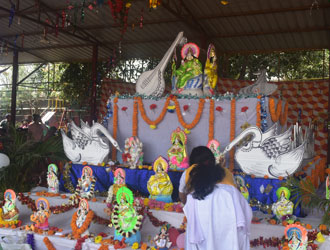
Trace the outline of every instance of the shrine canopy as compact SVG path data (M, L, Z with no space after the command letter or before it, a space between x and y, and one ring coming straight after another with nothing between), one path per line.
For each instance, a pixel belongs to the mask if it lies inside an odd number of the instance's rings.
M156 0L76 0L72 1L62 0L53 1L39 0L10 1L0 0L0 65L13 63L13 50L17 49L19 53L19 63L54 62L84 62L92 60L93 46L98 45L98 60L139 58L143 59L148 57L161 58L175 38L179 31L183 31L188 41L197 43L205 51L209 43L213 43L219 54L256 53L281 51L329 49L330 40L330 2L326 0L288 0L284 1L272 0L233 0L225 1L205 0L201 1L191 0L180 1L174 0Z

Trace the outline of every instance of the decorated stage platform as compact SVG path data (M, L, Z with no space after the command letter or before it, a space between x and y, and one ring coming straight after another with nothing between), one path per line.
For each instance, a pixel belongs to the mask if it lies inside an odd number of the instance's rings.
M35 250L47 250L46 246L43 242L44 237L48 237L56 249L67 250L75 249L77 241L71 239L68 236L71 232L70 224L72 216L76 209L72 209L66 212L58 214L52 214L49 218L50 227L58 227L62 232L56 232L51 234L46 232L42 234L38 233L34 233L35 246ZM279 225L272 225L267 221L271 216L258 212L253 213L260 221L256 224L252 224L250 240L260 241L261 237L268 242L270 238L282 238L285 226ZM176 228L180 228L184 217L183 213L163 211L159 210L150 210L153 220L166 221ZM0 228L0 234L1 242L8 242L17 243L25 238L27 233L33 233L24 230L8 228ZM148 215L146 215L141 229L142 241L152 246L150 241L159 230L161 226L155 226ZM104 203L104 197L98 197L89 203L91 208L98 217L108 218L103 209L107 206ZM88 231L95 236L104 232L107 238L113 235L113 229L106 225L102 225L93 221ZM30 224L30 217L32 210L17 200L17 206L20 211L20 219L23 225ZM311 214L306 217L301 219L301 223L309 224L313 228L317 228L321 220L321 215L317 214ZM61 196L47 198L51 206L58 206L67 202L70 195L62 193ZM94 238L90 238L83 243L81 249L86 250L96 250L100 249L101 245L94 242ZM33 193L29 194L23 194L35 200L43 193ZM266 249L275 250L279 247L273 247L268 243L265 245ZM330 238L324 244L324 248L321 244L319 250L325 250L326 245L330 243ZM264 246L256 246L251 249L264 249ZM113 245L109 245L108 249L115 249ZM41 187L36 190L46 190ZM170 249L179 249L175 246ZM132 249L130 246L124 249Z

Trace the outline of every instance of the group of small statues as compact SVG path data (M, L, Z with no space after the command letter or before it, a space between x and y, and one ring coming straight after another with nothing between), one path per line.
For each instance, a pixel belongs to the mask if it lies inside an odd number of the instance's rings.
M177 62L176 55L174 54L172 62L172 93L179 94L188 94L200 96L204 95L209 96L214 94L216 86L218 80L217 69L217 60L215 48L213 44L210 44L207 51L207 58L203 74L202 64L198 59L200 52L199 47L194 43L186 43L181 50L181 55L182 59L180 67L177 70L176 66Z

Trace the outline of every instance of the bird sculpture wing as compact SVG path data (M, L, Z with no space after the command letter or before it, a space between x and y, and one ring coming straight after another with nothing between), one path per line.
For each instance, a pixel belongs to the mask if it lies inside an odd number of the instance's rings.
M73 123L72 124L71 130L72 138L75 143L79 148L84 149L88 142L92 141L92 140L91 136L86 133L78 127Z
M269 158L277 158L278 156L287 152L291 149L291 126L287 131L282 134L274 136L268 137L270 138L265 139L261 145L262 150L264 151Z

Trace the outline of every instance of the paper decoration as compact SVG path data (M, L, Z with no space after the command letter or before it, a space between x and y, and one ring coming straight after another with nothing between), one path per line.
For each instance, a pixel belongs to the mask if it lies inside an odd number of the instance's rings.
M110 151L110 146L107 140L108 139L117 150L121 151L116 140L114 139L105 127L98 123L94 123L92 127L90 127L86 124L82 123L81 128L77 127L72 120L71 125L72 140L61 130L64 149L66 155L73 163L80 164L86 162L89 164L95 165L103 163ZM100 134L103 134L106 138L105 138Z
M308 241L307 232L305 228L300 225L295 224L291 224L291 225L286 226L284 233L285 234L285 238L289 241L288 245L290 249L291 250L306 250Z
M276 124L264 133L256 126L252 126L246 129L225 147L224 153L228 152L243 139L252 134L252 139L240 147L235 150L235 159L244 173L262 178L266 176L273 179L284 177L294 174L298 169L302 161L305 147L305 142L297 147L292 147L291 132L291 127L282 134L276 134Z
M140 94L156 96L160 96L164 93L165 87L165 81L163 76L164 74L165 69L174 51L176 46L180 43L183 38L183 32L180 32L177 36L175 40L167 51L162 59L158 65L152 70L147 71L142 73L137 81L136 86L136 92Z

